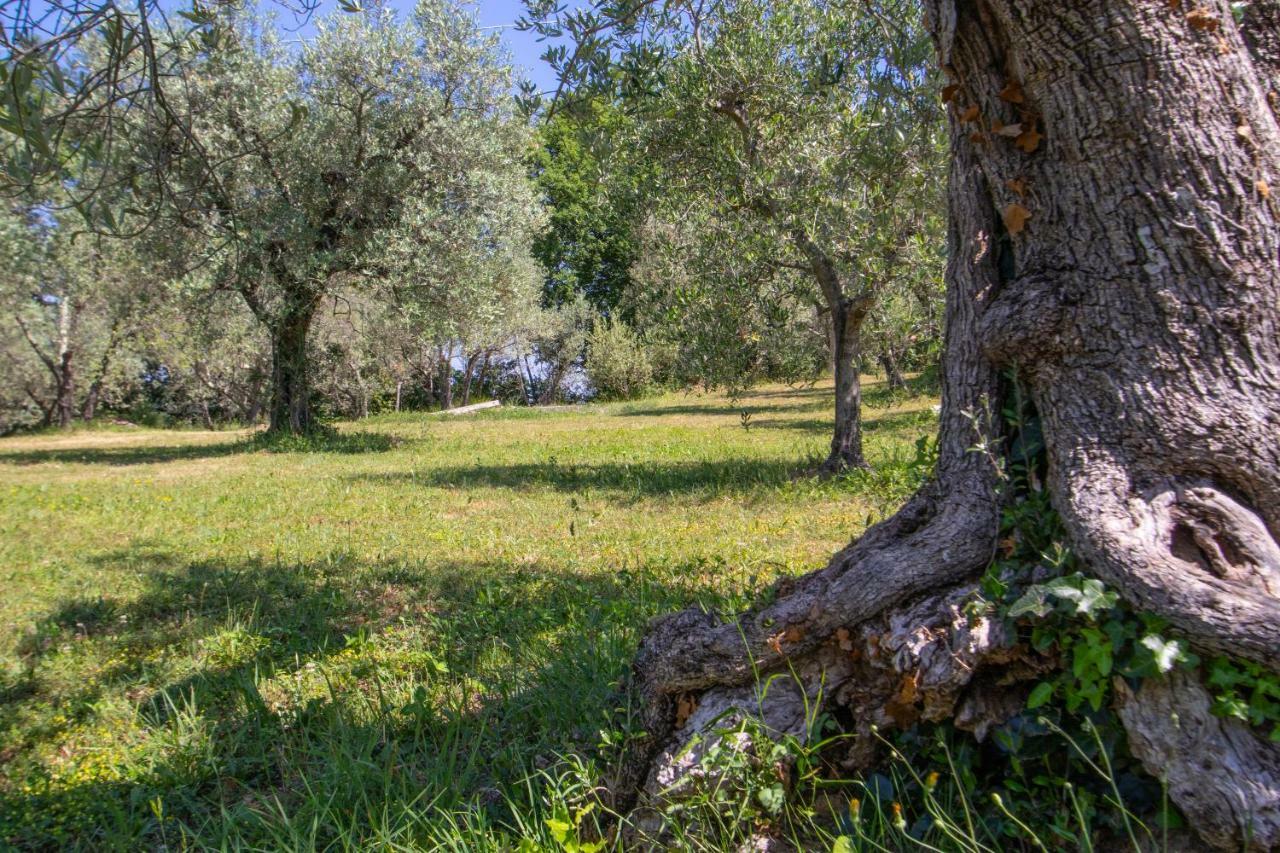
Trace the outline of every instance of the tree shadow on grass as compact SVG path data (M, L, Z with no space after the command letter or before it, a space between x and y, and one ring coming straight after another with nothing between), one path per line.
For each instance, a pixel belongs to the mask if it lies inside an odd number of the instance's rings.
M705 492L713 494L749 492L758 488L779 486L789 481L800 464L776 460L742 459L723 461L698 461L663 463L563 463L559 462L445 466L411 472L356 473L349 476L353 480L399 486L412 485L439 488L464 488L479 487L524 490L549 488L568 493L592 491L612 492L633 498Z
M824 399L787 404L769 404L735 405L727 403L686 404L670 406L655 406L643 407L633 404L617 412L620 417L659 417L683 415L710 416L730 416L739 417L744 412L750 415L770 413L818 411L828 407L828 402ZM750 399L758 395L748 395L743 399Z
M881 414L864 414L863 429L866 433L893 431L915 427L924 428L932 426L937 417L929 410L908 410ZM787 429L820 434L831 432L834 422L829 418L815 418L811 419L767 419L751 422L751 428L772 429Z
M33 465L48 463L68 463L125 466L225 457L256 452L287 453L327 453L350 454L385 452L401 445L404 439L388 434L363 431L344 433L334 432L308 436L270 436L261 432L248 437L231 436L227 441L202 444L151 445L104 447L63 447L15 451L0 451L0 464Z
M136 722L147 730L141 758L113 754L114 744L95 743L89 771L50 781L33 762L26 787L0 784L0 839L19 848L132 849L170 844L181 826L210 846L358 846L372 841L381 820L422 839L453 812L478 808L501 820L506 796L536 807L538 792L520 788L524 777L558 753L595 740L648 616L697 601L716 608L726 600L707 586L707 566L692 564L638 572L582 574L565 567L488 562L437 565L360 562L340 553L315 563L294 565L256 561L183 564L161 551L107 556L144 569L145 586L137 597L73 599L56 606L22 647L34 674L35 690L0 704L0 714L9 717L17 703L58 706L81 727L92 727L101 710L132 702ZM83 684L51 689L41 671L79 643L87 655L126 660ZM156 664L171 657L185 659L179 666ZM45 731L44 741L56 743L61 733Z

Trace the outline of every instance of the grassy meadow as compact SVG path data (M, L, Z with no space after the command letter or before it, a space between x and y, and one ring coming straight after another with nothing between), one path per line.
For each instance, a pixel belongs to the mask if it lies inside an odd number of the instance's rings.
M268 445L243 432L165 431L120 427L0 439L0 847L65 849L355 847L494 849L542 849L544 787L568 754L591 754L616 702L615 689L649 616L686 605L736 609L775 577L814 569L870 522L890 511L917 482L916 441L934 429L933 397L896 395L868 380L866 450L876 471L825 482L804 475L828 443L830 387L765 387L735 401L713 394L676 394L629 403L536 410L503 409L456 417L405 413L338 425L338 435L313 445Z

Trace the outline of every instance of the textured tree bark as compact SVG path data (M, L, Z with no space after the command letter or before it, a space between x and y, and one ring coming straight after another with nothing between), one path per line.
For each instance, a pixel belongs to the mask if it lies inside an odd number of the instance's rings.
M837 473L853 469L870 468L863 455L861 423L861 392L859 372L861 349L861 327L865 318L865 311L850 305L843 298L830 312L834 348L835 419L829 455L821 469L826 473Z
M269 431L300 434L312 431L313 423L310 405L308 377L307 337L314 314L314 304L304 302L295 307L271 328L272 350L272 378L273 384L269 418Z
M1137 609L1162 616L1201 652L1229 654L1280 673L1280 233L1271 188L1280 178L1280 129L1277 125L1276 3L1260 3L1237 23L1227 2L1189 4L1159 0L1090 0L1053 4L1022 0L925 0L926 20L950 83L951 157L947 323L937 475L902 510L836 555L823 570L782 585L771 603L731 619L689 610L654 621L635 659L631 686L647 735L615 781L620 804L647 803L680 772L674 757L713 713L736 706L788 731L787 702L761 703L750 686L786 666L802 675L803 693L825 680L826 702L845 696L860 724L877 715L897 725L914 718L856 698L858 683L879 683L836 663L829 651L870 624L933 619L921 602L940 601L991 561L1000 504L991 460L968 448L999 441L1000 371L1016 367L1042 418L1054 505L1065 521L1070 546ZM1165 710L1126 715L1135 749L1154 773L1167 775L1176 805L1204 818L1203 841L1225 849L1274 844L1277 747L1235 727L1225 734L1231 750L1200 750L1192 777L1172 756L1187 743L1172 715L1197 707L1194 678L1163 684ZM975 658L968 676L934 702L930 713L991 718L1005 700L982 701L976 688L986 661L1000 662L997 643ZM936 662L915 650L893 664L898 676L934 678Z
M902 390L906 389L907 385L906 381L898 365L897 360L892 353L886 352L881 354L879 360L885 372L887 385L892 390Z
M64 429L72 426L75 414L75 381L74 348L66 347L61 350L58 364L57 379L53 411L59 427Z

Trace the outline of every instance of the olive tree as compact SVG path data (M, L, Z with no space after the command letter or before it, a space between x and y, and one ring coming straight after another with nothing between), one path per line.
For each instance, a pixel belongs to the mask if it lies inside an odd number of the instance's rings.
M896 514L872 527L814 573L785 582L759 606L735 617L693 608L652 622L634 663L630 694L642 733L614 783L619 805L656 806L732 716L761 715L770 731L803 736L814 708L833 711L869 745L874 730L950 718L959 727L984 733L1024 709L1039 667L1063 664L1026 646L996 611L965 607L985 594L976 579L1020 542L1001 538L1003 513L1042 500L1061 522L1058 543L1086 574L1197 654L1252 668L1266 679L1280 673L1280 274L1275 183L1280 173L1280 5L1089 0L1059 4L1009 0L926 0L923 15L942 72L950 125L946 321L937 463L933 477ZM1246 722L1217 714L1201 668L1164 659L1156 671L1132 680L1103 678L1135 757L1163 783L1205 848L1267 850L1280 844L1280 746ZM1010 490L1006 476L1022 465L1027 490ZM585 34L618 10L608 7L578 28ZM1032 550L1025 572L1045 571L1047 558ZM874 756L872 749L849 756L854 767Z
M820 304L827 325L835 377L835 425L825 471L866 467L861 443L859 370L864 322L880 294L892 285L908 242L930 226L929 209L937 207L941 180L940 111L924 84L933 74L926 37L902 3L876 3L877 15L850 15L839 2L736 0L729 2L667 4L637 13L639 23L616 30L613 43L623 70L637 65L621 92L640 118L637 155L663 164L653 195L664 219L693 202L736 226L719 232L732 239L736 231L772 233L776 248L765 262L792 268L804 274L812 303Z
M507 252L508 243L524 241L533 208L523 169L529 131L513 111L510 72L493 37L482 34L470 13L449 0L422 0L405 22L383 9L321 20L316 36L291 54L271 28L255 29L247 19L233 21L218 47L200 50L180 65L184 86L168 96L190 120L189 126L149 122L134 130L139 196L163 200L159 212L189 253L210 247L215 286L237 292L270 335L272 353L271 429L306 432L312 425L307 372L307 336L323 300L343 288L432 290L483 287L484 277L464 274L466 268ZM149 184L150 164L163 161L171 148L187 156Z
M0 357L3 361L6 390L0 422L7 427L34 424L70 427L76 419L93 420L101 404L119 405L136 382L138 344L148 318L164 299L161 273L145 264L130 245L78 229L74 212L61 222L51 212L51 203L12 205L0 221L0 240L7 267L0 288Z

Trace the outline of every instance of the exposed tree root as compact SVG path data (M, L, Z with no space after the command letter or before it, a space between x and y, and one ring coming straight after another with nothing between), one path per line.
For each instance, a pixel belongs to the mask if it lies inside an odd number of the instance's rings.
M1136 693L1121 681L1117 681L1118 711L1127 732L1131 750L1151 774L1166 781L1171 796L1205 842L1220 850L1267 851L1280 848L1280 744L1266 742L1241 721L1213 716L1210 696L1198 680L1176 672L1166 679L1146 681Z

